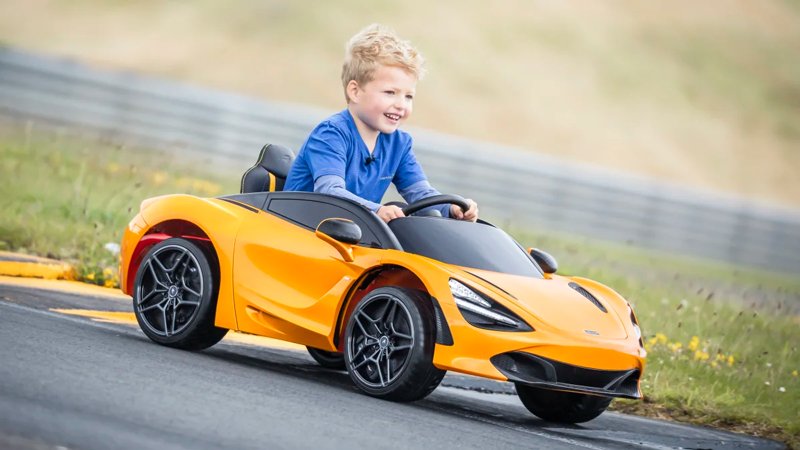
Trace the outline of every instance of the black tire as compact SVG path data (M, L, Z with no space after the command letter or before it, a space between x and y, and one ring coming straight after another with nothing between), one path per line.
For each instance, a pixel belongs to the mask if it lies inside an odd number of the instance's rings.
M133 307L137 321L145 334L156 343L166 346L188 350L199 350L212 346L223 338L228 330L214 326L214 320L218 290L218 283L208 257L198 245L181 238L169 238L153 246L143 258L136 275L133 296Z
M345 362L343 353L326 351L310 347L306 347L309 354L322 366L330 369L339 370L345 370Z
M432 362L435 335L434 314L430 300L421 292L402 288L383 287L374 290L361 300L354 310L346 327L344 352L346 367L353 382L360 390L373 397L402 402L414 401L425 397L437 387L446 372L435 367Z
M611 402L612 398L568 392L548 390L517 383L516 388L517 393L524 406L533 414L546 421L562 423L580 423L589 421L597 417L604 412Z

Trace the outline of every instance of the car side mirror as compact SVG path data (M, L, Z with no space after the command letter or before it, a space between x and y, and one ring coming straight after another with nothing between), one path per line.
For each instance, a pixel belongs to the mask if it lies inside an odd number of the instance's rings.
M331 218L321 221L315 232L316 236L333 246L340 254L345 261L350 262L354 261L352 246L356 244L360 241L362 234L360 227L351 220L339 218Z
M545 274L552 274L556 272L558 268L558 264L556 260L553 256L546 252L542 250L534 248L529 248L528 251L531 256L534 260L540 267Z

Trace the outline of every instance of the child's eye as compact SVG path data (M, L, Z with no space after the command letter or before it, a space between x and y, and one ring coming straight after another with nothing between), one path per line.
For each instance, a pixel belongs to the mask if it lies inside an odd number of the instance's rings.
M389 95L394 95L395 93L396 92L392 90L388 90L383 92Z
M411 100L413 100L414 96L409 94L410 95L406 95L406 99Z

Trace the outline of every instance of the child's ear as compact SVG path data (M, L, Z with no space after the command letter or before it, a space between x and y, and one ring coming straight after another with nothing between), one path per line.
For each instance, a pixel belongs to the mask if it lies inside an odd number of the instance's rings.
M350 80L347 85L346 90L349 102L358 103L358 95L360 88L357 81L353 80Z

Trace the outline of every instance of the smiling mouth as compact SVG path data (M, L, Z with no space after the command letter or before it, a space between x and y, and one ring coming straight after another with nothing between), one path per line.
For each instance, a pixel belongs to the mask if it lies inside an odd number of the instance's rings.
M401 118L401 116L397 114L385 113L384 112L384 116L388 118L393 121L399 121Z

